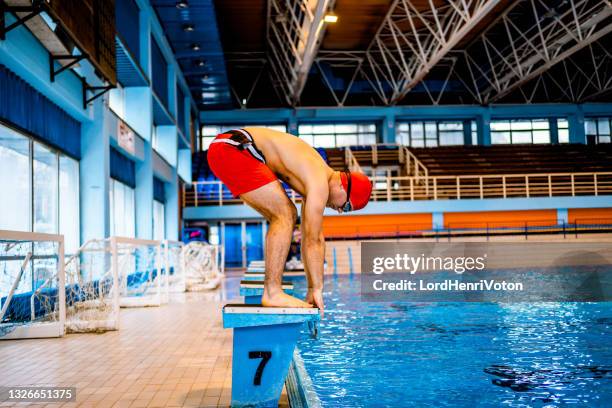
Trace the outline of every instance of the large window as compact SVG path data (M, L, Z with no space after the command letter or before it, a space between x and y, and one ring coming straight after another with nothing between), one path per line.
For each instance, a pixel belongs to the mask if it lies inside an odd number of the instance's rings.
M165 240L165 205L161 202L154 200L153 203L153 238L156 240Z
M559 118L558 120L557 118L558 143L569 143L569 124L567 119L565 118Z
M24 231L31 231L31 197L30 178L31 174L30 161L30 139L0 125L0 187L2 194L0 201L0 229Z
M201 131L200 150L203 151L208 149L212 141L217 135L230 130L243 128L254 127L260 127L274 130L282 132L286 132L287 130L286 125L278 125L254 124L250 125L246 124L234 124L230 125L208 125L202 126Z
M601 117L599 118L585 118L585 131L588 144L611 143L611 139L612 117Z
M491 144L545 144L551 142L549 120L547 119L528 119L520 120L492 120L490 124L491 134Z
M372 145L377 143L377 130L375 124L342 124L339 123L335 124L300 124L298 128L299 137L314 147L333 147L363 145Z
M78 249L80 242L79 225L79 165L77 161L0 124L0 188L3 193L0 202L0 229L38 232L64 235L66 253L71 254Z
M464 121L412 121L410 122L401 122L397 124L396 143L407 146L416 147L431 147L460 145L464 145Z
M129 186L111 178L110 183L110 196L111 236L135 237L135 191Z

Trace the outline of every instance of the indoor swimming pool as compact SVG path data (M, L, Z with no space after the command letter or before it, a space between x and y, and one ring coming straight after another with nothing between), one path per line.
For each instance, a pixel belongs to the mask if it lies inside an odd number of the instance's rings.
M460 303L368 303L360 301L360 277L341 276L337 278L327 277L325 294L326 308L317 342L304 335L298 346L315 389L324 407L471 406L499 407L608 406L612 397L612 351L609 346L612 335L612 303L534 303L510 304Z

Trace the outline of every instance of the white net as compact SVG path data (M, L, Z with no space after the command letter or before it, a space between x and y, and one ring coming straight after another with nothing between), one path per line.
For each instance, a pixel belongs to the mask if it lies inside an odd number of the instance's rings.
M187 290L191 291L215 289L220 283L222 276L220 269L220 247L216 245L212 245L202 242L193 241L183 247L183 253L186 276L186 282Z
M183 260L183 249L184 245L182 242L174 241L164 241L164 254L165 262L164 269L168 269L168 281L169 291L172 293L181 293L186 291L186 283L185 266Z
M122 238L112 238L116 243L116 252L117 258L116 262L121 290L120 306L125 307L158 306L167 301L168 281L168 275L162 270L161 261L161 243L157 241L151 241Z
M4 231L0 231L0 338L13 338L59 336L63 333L62 307L60 306L62 294L59 289L63 280L63 269L60 264L63 260L61 254L62 248L59 240L27 239L11 239ZM44 325L43 332L39 329ZM23 236L28 233L18 233Z
M117 277L113 276L113 271L111 267L111 248L109 240L91 240L82 246L77 253L67 259L65 268L66 274L66 331L71 332L101 332L109 330L117 330L119 325L119 299L116 292L118 283Z

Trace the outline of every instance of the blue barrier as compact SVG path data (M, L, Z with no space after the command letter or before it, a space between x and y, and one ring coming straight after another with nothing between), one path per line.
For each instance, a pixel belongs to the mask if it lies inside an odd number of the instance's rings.
M278 403L302 326L306 323L316 323L319 319L319 308L268 308L257 305L228 304L223 307L223 328L234 328L232 364L232 407L278 407Z
M263 294L264 288L264 280L242 280L240 283L240 296L244 296L246 304L261 304L261 299ZM289 295L293 295L293 291L294 287L292 282L287 281L283 281L281 284L283 291Z

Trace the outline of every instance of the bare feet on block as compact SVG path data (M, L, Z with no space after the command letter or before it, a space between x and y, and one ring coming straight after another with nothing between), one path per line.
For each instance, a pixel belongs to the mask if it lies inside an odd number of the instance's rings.
M264 292L262 299L262 305L266 307L277 307L300 308L312 308L312 305L292 296L287 294L282 291L280 291L271 296Z

